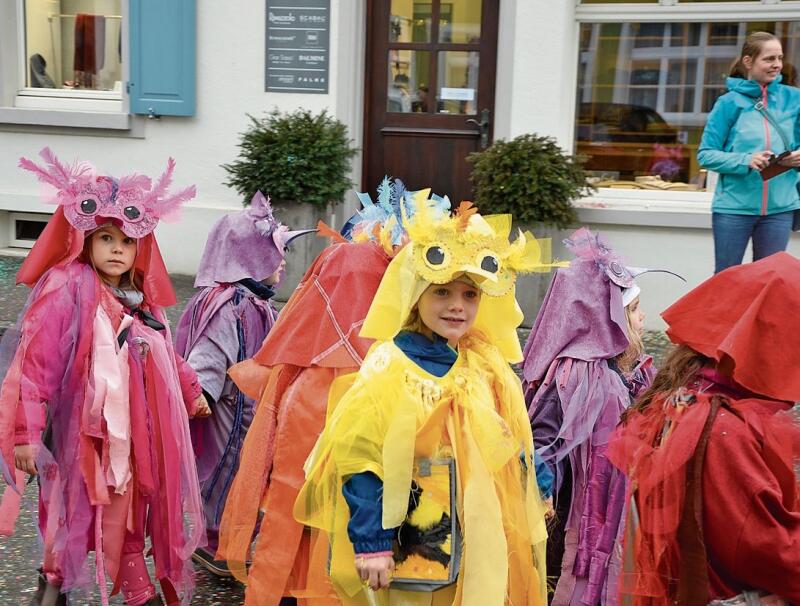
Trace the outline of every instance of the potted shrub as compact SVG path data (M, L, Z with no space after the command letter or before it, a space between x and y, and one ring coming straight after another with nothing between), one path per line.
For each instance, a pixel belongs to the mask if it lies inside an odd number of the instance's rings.
M511 213L521 228L531 230L537 237L550 239L553 246L553 255L562 258L568 256L560 242L568 232L564 231L578 221L572 202L592 189L583 170L583 157L566 155L553 138L527 134L509 141L498 140L486 150L471 154L467 159L473 166L471 179L474 187L474 202L483 214ZM531 325L551 279L549 273L521 277L518 283L517 295L525 315L525 325Z
M327 220L352 186L348 176L351 169L351 161L358 151L350 145L346 126L325 111L316 115L307 110L299 110L289 113L274 110L260 119L248 115L250 126L241 134L238 159L222 166L229 176L225 184L236 189L246 206L257 189L270 196L277 218L292 228L314 227L319 219ZM326 242L308 236L297 241L287 258L287 273L279 295L288 295Z
M244 204L248 204L255 191L260 190L278 203L303 203L322 209L342 201L344 194L352 185L348 177L352 158L358 152L351 145L346 126L325 112L315 115L305 109L286 114L275 109L260 120L248 114L251 126L241 135L239 158L231 163L222 165L229 175L226 185L232 186L242 195Z
M553 138L527 134L509 141L499 140L487 149L470 155L467 160L474 165L471 178L474 187L476 204L483 213L511 213L518 222L528 225L541 224L563 229L575 223L577 218L572 202L584 194L589 187L583 167L583 158L565 154Z

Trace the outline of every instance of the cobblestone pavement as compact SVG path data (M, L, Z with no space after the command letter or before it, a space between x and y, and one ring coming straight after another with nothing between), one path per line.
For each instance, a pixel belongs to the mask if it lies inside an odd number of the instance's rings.
M31 513L24 513L19 520L15 534L9 538L0 537L0 605L16 604L26 606L32 597L36 584L35 570L38 565L38 538ZM0 256L0 332L14 323L30 291L24 287L14 287L14 277L23 259L12 257ZM236 582L214 578L201 569L196 570L197 591L191 604L201 606L230 606L243 603L243 588ZM170 324L174 327L186 303L193 293L193 276L172 275L179 303L166 311ZM668 342L664 334L659 332L649 332L645 337L645 345L658 363L662 358ZM35 511L36 487L32 483L26 491L23 506L30 512ZM75 598L70 602L75 605L95 605L100 603L96 595L85 598ZM111 600L111 604L118 605L124 602L117 596ZM520 330L520 336L524 341L528 331Z

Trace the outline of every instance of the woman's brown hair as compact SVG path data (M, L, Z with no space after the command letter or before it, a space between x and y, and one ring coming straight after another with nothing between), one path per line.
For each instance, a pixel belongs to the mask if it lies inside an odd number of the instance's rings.
M761 31L751 33L747 36L743 45L739 56L732 65L729 76L747 79L747 70L744 65L743 60L744 57L750 57L754 59L758 57L766 43L774 40L780 42L779 38L772 33Z
M644 392L634 404L623 413L622 417L623 423L632 412L644 411L658 394L671 393L688 384L698 373L703 367L713 363L713 361L685 345L675 345L671 351L650 387Z

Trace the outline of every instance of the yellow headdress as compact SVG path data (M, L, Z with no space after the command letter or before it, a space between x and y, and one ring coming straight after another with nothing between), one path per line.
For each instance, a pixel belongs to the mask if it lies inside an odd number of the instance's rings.
M410 218L404 215L403 223L410 241L395 257L385 273L360 332L361 336L381 340L390 340L402 329L419 298L430 284L444 284L463 276L469 277L483 292L474 327L488 337L511 363L522 360L522 353L516 331L524 316L515 299L515 282L517 273L550 271L551 267L567 265L564 263L550 263L548 240L536 240L530 233L520 233L513 243L509 242L512 221L510 215L481 216L470 202L462 202L453 217L443 214L432 201L422 198L427 192L419 192L414 202L415 214Z

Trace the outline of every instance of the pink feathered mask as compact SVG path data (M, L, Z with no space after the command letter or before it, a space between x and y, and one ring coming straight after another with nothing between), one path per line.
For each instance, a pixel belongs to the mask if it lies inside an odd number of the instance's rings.
M87 162L77 162L67 165L59 161L49 148L44 148L39 154L47 164L43 167L25 158L20 159L19 166L36 174L40 181L54 188L47 201L60 205L68 222L82 233L92 230L111 219L128 237L140 239L153 231L159 220L177 220L181 206L195 196L195 187L191 186L175 193L169 193L175 162L169 157L166 170L153 185L149 177L135 173L118 179L108 176L98 175L97 170Z

